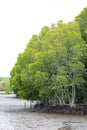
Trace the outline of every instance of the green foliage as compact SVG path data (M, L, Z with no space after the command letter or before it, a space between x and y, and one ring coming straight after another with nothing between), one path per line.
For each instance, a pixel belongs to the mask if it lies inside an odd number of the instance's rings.
M11 90L9 81L7 82L6 83L4 87L4 91L8 94L12 92L12 90Z
M85 92L87 92L87 8L86 6L81 12L75 19L78 23L80 28L81 35L84 40L86 43L86 48L84 50L84 56L82 60L85 66L86 70L84 77L85 81L84 87L83 90L85 90L84 94L86 98L86 99L84 100L87 100L87 97L86 97L87 93L85 95Z
M9 77L0 77L0 91L4 91L4 89L6 85L9 81Z
M81 13L76 17L76 22L77 20L80 26L81 33L84 40L87 42L87 7L85 7Z
M80 92L82 89L84 94L85 89L83 89L86 81L85 77L86 73L86 65L85 60L87 57L86 44L82 36L80 27L77 19L75 21L66 24L61 21L60 21L56 24L52 24L51 27L46 27L48 26L43 27L41 31L38 35L33 35L31 39L27 45L23 53L18 56L18 59L15 65L11 71L11 73L10 84L13 91L22 98L30 99L35 100L39 100L48 102L51 101L56 103L54 104L56 104L60 103L61 105L67 103L74 105L75 101L79 99L80 94L76 93ZM87 97L83 97L86 99Z

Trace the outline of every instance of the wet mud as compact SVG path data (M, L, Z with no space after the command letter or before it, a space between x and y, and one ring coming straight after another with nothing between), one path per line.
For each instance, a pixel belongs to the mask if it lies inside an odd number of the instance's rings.
M34 112L30 111L31 104L30 101L18 99L14 94L8 94L10 95L4 94L0 94L0 130L87 130L87 116L85 115L72 115L64 114L66 115L54 113L38 112Z

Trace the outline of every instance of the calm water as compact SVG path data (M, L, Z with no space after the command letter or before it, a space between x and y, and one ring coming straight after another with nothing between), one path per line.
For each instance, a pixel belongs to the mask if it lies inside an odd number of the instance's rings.
M67 123L72 126L73 129L80 130L87 130L87 116L83 116L73 115L72 116L68 115L64 115L48 113L31 112L30 113L28 109L30 108L30 102L25 100L21 100L15 97L15 95L13 94L5 95L7 94L0 94L0 130L57 130ZM62 129L65 130L67 129Z

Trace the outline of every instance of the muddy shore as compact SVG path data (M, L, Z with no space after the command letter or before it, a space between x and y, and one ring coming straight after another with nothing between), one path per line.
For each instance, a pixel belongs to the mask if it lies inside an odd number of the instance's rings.
M80 115L72 114L74 115L68 114L60 114L57 112L61 112L62 109L66 109L65 108L55 108L55 107L51 109L49 106L49 109L45 107L40 106L40 104L37 108L35 104L35 107L32 107L30 101L20 99L16 98L14 94L8 94L10 95L2 94L0 96L0 130L63 130L62 128L64 127L64 129L65 130L70 127L70 129L68 130L73 130L71 129L80 130L78 129L82 130L87 129L87 115ZM68 109L66 107L67 111ZM72 129L71 128L72 126Z
M37 112L44 112L48 113L46 112L51 113L55 113L64 114L77 115L87 115L87 105L78 105L74 107L69 107L68 105L58 106L53 107L51 106L45 106L40 104L36 104L33 108L30 108L30 111Z

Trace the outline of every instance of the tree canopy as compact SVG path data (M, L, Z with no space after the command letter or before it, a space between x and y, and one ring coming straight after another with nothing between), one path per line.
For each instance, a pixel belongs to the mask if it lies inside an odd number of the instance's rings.
M77 16L73 22L67 23L63 23L63 21L60 21L56 24L52 24L50 27L46 26L43 27L38 35L33 35L29 42L28 43L23 53L19 55L16 63L12 69L10 75L11 73L10 83L11 87L16 94L23 98L34 100L40 100L40 101L45 103L49 102L53 105L56 104L69 104L70 106L74 106L74 104L79 102L82 103L86 101L87 99L87 89L86 85L87 79L86 77L87 73L87 34L86 36L87 28L86 30L87 26L86 24L87 20L87 8L85 8L81 13L81 14Z

